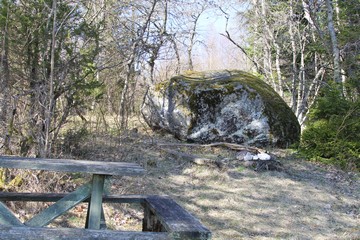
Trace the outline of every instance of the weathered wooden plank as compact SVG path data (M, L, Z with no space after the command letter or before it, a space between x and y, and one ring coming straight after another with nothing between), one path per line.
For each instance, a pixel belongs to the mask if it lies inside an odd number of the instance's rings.
M105 176L103 175L99 175L95 174L94 176L93 174L92 184L92 188L91 199L89 204L87 217L86 224L86 228L98 230L100 229L101 220L102 202L102 197L104 190L104 186Z
M46 202L55 202L63 198L69 194L70 193L27 193L5 192L0 192L0 201L23 201ZM147 197L147 195L103 195L103 202L106 203L143 203ZM84 202L89 202L90 200L85 198Z
M14 215L7 207L4 203L0 202L0 224L4 225L13 226L23 226L23 223L15 216Z
M0 192L0 201L25 201L44 202L55 202L69 194L67 193L37 193L19 192L21 193L15 192Z
M111 177L110 175L105 175L104 186L104 191L103 195L110 195L111 191Z
M144 174L144 169L139 165L134 163L120 162L92 161L82 160L60 159L29 158L23 157L1 156L0 159L0 167L22 169L42 170L62 172L78 172L98 174L109 175L134 176Z
M105 195L109 195L111 191L111 184L110 180L111 176L105 175L104 184L102 199L102 202L104 202L103 200L103 196ZM107 229L107 226L105 217L104 208L102 204L101 209L101 216L100 225L100 229Z
M179 205L173 200L166 196L150 196L146 198L146 204L147 206L161 223L164 227L171 235L173 239L182 239L180 240L189 239L211 239L211 232L204 226L195 218L188 212Z
M171 239L167 233L143 232L130 232L110 231L98 230L82 229L60 228L49 228L27 227L18 227L6 226L0 225L0 239L13 240L18 240L22 239L31 240L68 240L72 239L81 240L144 240L167 240Z
M196 219L173 200L168 197L164 196L133 195L111 195L109 196L104 196L103 202L107 201L110 202L116 202L125 203L131 202L141 203L144 205L145 215L143 226L143 231L167 231L171 237L171 239L211 239L211 232ZM40 197L42 199L45 197L32 194L24 196L27 200ZM5 198L17 196L17 194L11 193L3 197ZM50 198L57 200L57 194L50 194ZM1 198L2 193L0 193Z
M63 198L58 201L29 220L24 223L25 225L35 227L42 227L47 225L53 220L78 204L82 202L86 199L90 197L91 191L91 184L87 183L80 187L75 191L70 193Z

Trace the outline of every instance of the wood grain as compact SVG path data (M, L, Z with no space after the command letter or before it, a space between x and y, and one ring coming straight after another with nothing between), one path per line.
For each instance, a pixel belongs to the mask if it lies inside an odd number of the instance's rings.
M146 199L146 207L154 214L149 217L156 216L157 220L159 220L165 229L167 231L168 231L173 239L179 239L183 240L187 239L198 240L202 240L211 239L211 232L204 226L194 217L188 212L179 205L173 200L166 196L155 196L148 196ZM149 221L154 222L154 219L149 219ZM157 228L158 224L155 224Z
M47 202L55 202L69 194L67 193L31 193L25 192L21 193L11 192L0 192L0 201L24 201ZM104 195L103 198L103 202L106 203L141 203L145 201L146 195L139 195L133 194L135 195ZM89 202L89 199L85 199L84 202Z
M9 168L22 169L41 170L61 172L78 172L96 174L110 175L129 176L143 175L145 171L140 165L134 163L120 162L93 161L83 160L61 159L30 158L22 157L2 156L0 158L0 167Z
M167 233L143 232L129 232L111 231L97 230L83 229L61 228L48 228L26 227L13 227L0 225L0 239L13 240L19 240L23 239L30 240L68 240L72 239L81 240L144 240L168 240L172 238L169 238Z

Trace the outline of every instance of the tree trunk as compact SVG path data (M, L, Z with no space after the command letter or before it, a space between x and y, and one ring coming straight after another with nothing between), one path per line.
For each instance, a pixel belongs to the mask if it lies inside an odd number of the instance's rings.
M278 92L281 97L284 98L283 83L282 75L281 70L280 64L281 50L279 44L276 43L275 39L274 39L273 43L275 47L276 51L276 56L275 54L276 60L275 65L276 63L276 69L278 81Z
M201 13L196 16L194 16L194 23L193 27L190 32L190 42L187 49L188 59L188 69L186 69L191 71L194 70L192 55L192 51L194 47L195 43L195 38L196 34L197 24L199 18L201 14Z
M55 60L56 38L56 30L57 32L56 26L57 4L57 0L53 0L52 12L53 14L52 38L51 43L51 51L50 70L49 89L48 98L45 115L45 141L44 145L43 156L41 157L47 157L50 155L51 151L51 125L55 106L54 91L54 76Z
M267 8L266 1L265 0L261 0L261 11L262 25L263 31L262 29L263 37L264 45L263 50L264 58L263 56L263 61L265 76L271 83L272 86L275 91L278 92L278 85L275 80L273 73L272 54L272 48L271 43L275 43L275 39L272 31L267 20L267 14L268 10Z
M320 88L321 88L321 83L323 79L325 72L324 68L322 66L316 73L316 74L309 87L305 94L303 102L304 105L306 103L307 106L305 110L305 107L303 111L304 112L299 120L300 126L303 128L309 112L311 107L312 107L316 100L318 96ZM310 94L312 94L311 100L310 98Z
M127 71L123 89L122 88L122 93L121 95L119 112L120 120L120 128L121 130L125 130L127 128L128 110L128 98L129 84L131 76L132 63L127 66Z
M342 84L341 74L340 63L340 51L338 47L337 38L334 25L333 14L333 8L332 3L330 0L326 0L327 12L328 29L330 36L331 40L332 52L334 69L333 76L335 82L339 84Z
M40 155L40 150L43 146L41 139L41 130L43 129L42 124L43 116L42 112L39 107L40 104L41 106L40 99L41 98L40 94L42 87L42 82L39 78L39 68L38 64L40 56L39 55L39 31L35 30L29 37L27 44L27 60L26 67L28 68L29 76L27 76L29 83L29 89L30 93L29 100L29 106L30 106L28 119L29 117L28 124L29 124L27 133L23 138L29 145L37 142L38 146L36 155ZM22 151L21 154L25 155L28 154ZM28 146L25 148L29 149L33 146Z
M296 113L295 113L297 117L299 122L302 122L305 105L304 99L306 82L305 73L305 41L303 41L302 44L300 54L300 61L299 80L297 92L297 106Z
M11 135L9 132L12 125L8 126L7 120L8 116L8 107L11 101L10 96L10 90L9 86L10 78L10 72L8 58L9 53L8 34L8 26L9 12L10 10L8 5L6 12L6 18L4 27L2 30L2 47L0 55L1 56L0 69L0 81L1 87L0 102L0 119L1 129L3 136L3 146L5 150L5 154L10 152L10 141Z
M173 45L174 50L176 58L176 62L175 73L176 75L180 74L181 70L180 72L181 66L181 62L179 50L176 42L174 39L173 35L170 39L170 40ZM166 79L168 79L167 77Z
M295 37L294 20L290 19L289 30L292 52L292 70L291 75L292 79L291 84L291 90L290 88L291 94L291 101L290 105L293 111L294 112L295 112L297 107L296 94L296 85L298 80L297 57L297 49ZM290 18L293 17L294 16L293 5L294 4L293 0L291 0L290 5Z

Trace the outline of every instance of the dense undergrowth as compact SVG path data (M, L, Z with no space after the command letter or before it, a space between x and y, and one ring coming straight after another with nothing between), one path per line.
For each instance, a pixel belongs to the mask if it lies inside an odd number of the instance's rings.
M360 170L360 100L352 101L342 97L339 91L333 87L329 87L324 91L322 95L317 101L314 108L311 110L306 128L303 132L300 147L300 152L306 156L309 160L335 165L347 170Z

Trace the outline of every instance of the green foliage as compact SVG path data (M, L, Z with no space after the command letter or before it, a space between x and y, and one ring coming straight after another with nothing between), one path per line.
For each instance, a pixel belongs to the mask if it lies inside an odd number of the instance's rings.
M323 94L318 100L315 106L311 111L309 118L309 122L303 132L300 147L301 152L312 160L328 164L333 164L345 169L360 170L360 101L351 102L342 97L339 91L334 87L330 87L325 90Z
M16 116L7 127L13 138L21 138L19 146L19 154L26 155L32 151L43 154L41 149L46 149L47 153L52 146L57 146L58 134L67 123L68 117L82 111L85 115L87 110L103 97L105 87L103 81L98 74L98 70L100 47L100 31L103 27L101 20L91 13L93 4L86 1L81 1L74 4L68 1L58 1L53 10L53 0L30 0L24 1L0 0L0 32L5 34L0 34L0 40L3 44L3 53L6 47L9 76L9 96L20 96L14 103L11 98L6 100L10 106L16 108ZM54 45L52 43L53 34L56 34ZM44 127L44 122L50 125ZM55 62L52 67L52 58ZM47 114L50 108L52 113Z
M336 116L340 116L345 114L349 108L350 103L345 99L342 97L339 97L342 95L336 87L335 85L324 90L323 96L320 97L317 102L316 105L311 111L309 115L309 118L315 120L320 120L324 119L328 120L333 117Z
M360 83L359 79L360 75L360 50L359 46L360 24L360 0L348 0L346 1L340 1L338 2L340 10L339 15L338 27L339 31L338 37L340 48L342 51L342 68L344 71L347 79L346 86L349 95L353 95L354 98L358 97L360 90Z

